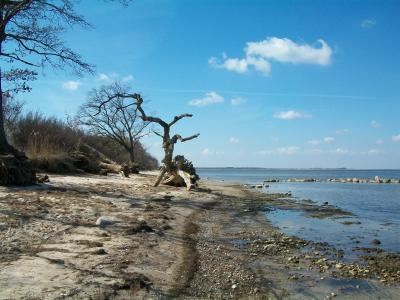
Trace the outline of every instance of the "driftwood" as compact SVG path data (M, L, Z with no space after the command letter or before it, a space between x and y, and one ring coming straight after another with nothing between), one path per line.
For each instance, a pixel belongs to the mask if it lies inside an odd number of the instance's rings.
M113 173L117 174L121 172L121 166L116 164L112 164L101 162L100 161L99 165L101 168L102 169L107 170L108 173Z

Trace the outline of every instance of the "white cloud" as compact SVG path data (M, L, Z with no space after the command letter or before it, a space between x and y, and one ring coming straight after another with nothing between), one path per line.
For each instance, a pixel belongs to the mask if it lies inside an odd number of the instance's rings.
M306 113L296 112L298 111L288 110L290 111L285 111L279 112L274 114L273 117L278 119L287 120L301 119L310 118L313 116L311 115Z
M287 38L268 37L264 40L256 42L248 42L244 50L245 54L245 58L230 58L223 54L221 63L216 57L211 57L208 61L211 66L218 68L222 68L239 73L246 73L249 69L251 67L265 75L269 74L271 70L271 66L269 60L274 60L282 63L303 64L313 64L325 66L331 63L332 50L330 47L324 40L320 39L316 42L320 45L316 46L305 44L299 44Z
M351 133L352 132L348 129L339 129L341 130L337 130L334 132L338 135L346 135Z
M335 140L335 138L331 137L325 137L324 140L325 143L329 144L334 142Z
M208 156L213 154L213 151L208 148L206 148L201 151L201 155Z
M206 93L204 97L199 99L194 99L190 101L189 100L189 105L201 107L213 104L220 103L224 102L224 98L220 95L215 92L208 92L210 93Z
M254 67L254 69L266 75L270 74L271 67L268 61L267 61L262 58L247 57L242 59L234 58L229 58L223 53L223 60L222 64L216 57L211 57L208 61L210 65L216 68L223 68L229 71L240 73L246 73L250 67Z
M374 27L377 23L376 20L372 19L366 19L362 21L360 25L361 25L362 28L367 29Z
M330 153L335 154L343 155L352 154L352 152L346 149L341 148L337 148L335 149L330 151Z
M320 141L316 139L311 139L313 140L309 140L308 143L312 145L319 145L320 143Z
M261 155L294 155L300 152L300 147L296 146L290 146L288 147L282 147L271 150L263 150L255 152L254 153L254 154Z
M380 128L381 126L381 124L375 120L372 120L371 123L371 127L374 128Z
M239 97L235 97L231 99L231 104L234 106L238 106L246 103L246 99Z
M381 154L385 153L381 150L377 149L371 149L369 150L368 150L366 154L369 155L373 155Z
M62 88L67 90L74 91L78 89L80 87L81 83L77 81L68 81L63 83L62 84Z
M380 145L384 144L384 141L381 139L380 139L376 141L376 144Z
M108 73L99 73L97 79L99 81L109 82L116 81L120 81L125 83L130 82L134 80L134 78L132 74L129 74L125 76L122 76L115 72L112 72Z
M110 81L111 79L107 74L101 73L100 73L98 77L98 80L103 81Z
M287 38L279 38L273 37L257 42L248 42L245 51L247 56L260 56L267 59L272 59L280 62L297 64L301 63L308 64L329 65L331 61L332 50L324 40L320 39L318 41L321 47L314 47L308 44L298 44Z
M298 153L300 149L299 147L295 146L291 146L289 147L282 147L277 149L277 152L280 154L288 155L292 155Z
M395 142L400 142L400 134L392 136L392 140Z
M238 144L239 143L239 139L235 137L230 137L229 142L232 144Z
M134 79L133 75L130 74L126 76L121 79L122 82L129 82L134 80Z

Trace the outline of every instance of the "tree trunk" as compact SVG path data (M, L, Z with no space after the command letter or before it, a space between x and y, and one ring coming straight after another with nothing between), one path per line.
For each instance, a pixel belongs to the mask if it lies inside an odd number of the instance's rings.
M4 122L3 92L1 84L2 80L2 71L0 67L0 185L28 185L36 183L36 176L35 172L32 167L23 153L21 153L13 147L8 143L5 131ZM1 46L0 49L1 52Z
M132 148L129 149L130 162L132 163L136 162L135 161L134 149Z
M12 148L9 144L7 140L4 124L4 114L3 99L2 80L2 71L0 68L0 154L10 154L12 153L11 148Z

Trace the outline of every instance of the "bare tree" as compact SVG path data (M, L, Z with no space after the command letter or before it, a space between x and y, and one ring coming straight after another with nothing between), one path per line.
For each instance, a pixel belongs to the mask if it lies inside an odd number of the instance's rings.
M77 116L79 124L87 126L92 133L96 135L104 136L116 142L120 145L129 153L131 163L135 162L135 149L141 138L149 134L149 126L150 122L142 120L137 107L127 103L128 98L119 96L126 94L130 90L117 82L111 85L92 90L87 101L80 109ZM104 103L100 112L98 108L101 103ZM105 103L103 102L109 100Z
M173 160L173 154L175 145L178 141L185 142L196 138L201 134L195 134L184 138L178 134L171 136L171 127L184 118L189 118L193 116L192 114L185 113L174 117L172 121L168 122L156 117L147 115L142 107L143 99L139 93L132 94L121 92L123 93L117 93L103 100L97 107L97 114L100 114L109 101L117 97L119 98L132 99L135 101L126 105L129 106L135 105L140 114L143 121L147 122L156 123L162 127L163 133L161 134L155 131L153 132L163 139L163 143L164 157L162 161L163 164L161 168L160 173L153 186L158 186L165 176L166 174L170 175L170 181L174 181L177 177L181 177L184 179L188 189L191 187L190 178L189 174L184 174L184 172L178 172Z
M173 180L178 176L176 168L173 162L173 154L175 145L178 141L185 142L196 138L201 134L195 134L188 137L182 138L182 136L178 134L174 134L171 138L171 127L179 121L184 118L189 118L193 116L192 114L185 113L174 117L172 121L168 122L165 121L160 118L146 115L142 107L143 100L140 94L134 94L135 99L137 108L141 114L143 120L159 124L163 128L163 133L161 134L155 131L153 132L159 136L163 139L163 143L164 157L162 161L163 164L161 168L160 173L155 182L153 186L158 186L166 174L169 174L172 178L169 180ZM188 189L190 188L188 178L184 178L187 185Z
M0 67L0 155L3 154L3 163L0 167L0 184L29 184L35 182L35 174L25 156L10 145L6 137L3 100L5 84L9 78L18 79L19 84L13 87L26 92L29 88L26 82L34 78L37 74L30 69L48 65L54 68L70 67L78 74L85 72L93 73L93 66L83 61L79 54L67 47L61 37L66 30L76 25L84 27L90 27L83 17L76 13L74 9L75 0L0 0L0 59L9 64L10 68L5 70L2 63ZM130 0L119 0L125 4ZM20 69L21 65L29 69Z
M24 65L28 67L42 67L46 64L56 68L72 67L78 73L93 71L93 67L81 59L80 55L76 53L65 45L60 36L69 26L78 25L85 27L90 27L84 18L74 11L74 0L0 0L0 58L13 65ZM0 68L0 154L17 153L13 147L9 145L5 134L4 123L3 100L3 90L2 85L6 71ZM28 74L32 71L26 70L22 70Z

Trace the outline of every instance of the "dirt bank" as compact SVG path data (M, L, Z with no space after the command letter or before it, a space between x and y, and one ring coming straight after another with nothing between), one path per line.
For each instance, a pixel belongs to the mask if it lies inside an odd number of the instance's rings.
M384 285L375 278L356 276L351 278L339 272L333 273L330 264L327 270L315 260L305 257L304 247L309 247L314 253L320 251L322 256L332 250L326 246L324 252L310 242L284 236L268 222L262 211L273 205L289 205L286 200L279 200L279 195L263 195L252 192L241 186L202 181L197 190L188 192L184 189L165 186L155 188L151 186L154 176L150 174L124 178L117 176L51 176L51 183L25 188L0 188L0 299L202 299L206 298L221 299L279 299L284 298L301 299L333 297L352 299L354 295L377 295L394 298L400 292L395 280L389 285ZM323 209L307 207L309 211L324 213ZM372 289L375 294L367 292Z

